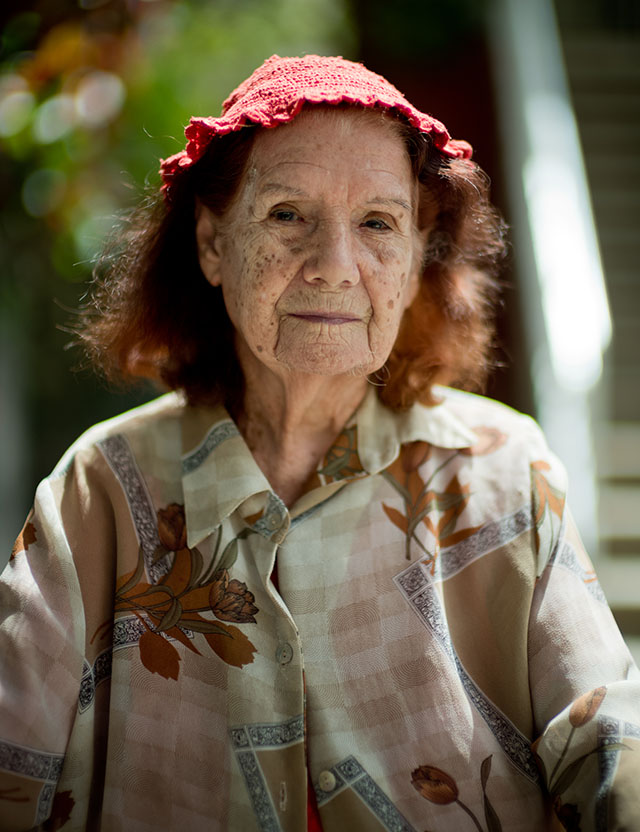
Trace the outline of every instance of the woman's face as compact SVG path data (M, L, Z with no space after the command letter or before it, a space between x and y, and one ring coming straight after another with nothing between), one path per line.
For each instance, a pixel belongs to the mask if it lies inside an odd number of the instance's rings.
M354 110L321 109L303 112L290 124L258 133L239 191L225 215L219 219L201 205L196 226L201 266L207 279L223 291L226 308L236 330L236 345L241 362L249 350L260 362L276 372L283 370L326 375L367 374L381 368L391 351L403 312L416 294L423 241L415 226L417 189L403 142L391 123L376 114Z

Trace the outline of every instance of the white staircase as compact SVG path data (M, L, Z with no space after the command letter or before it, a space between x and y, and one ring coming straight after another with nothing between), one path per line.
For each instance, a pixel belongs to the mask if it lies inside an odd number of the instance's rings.
M626 639L640 664L640 31L635 20L625 26L624 9L616 19L612 7L600 20L597 9L584 10L593 3L572 4L569 0L555 0L568 81L580 135L605 274L613 325L613 341L607 354L599 408L602 414L594 430L598 477L598 513L601 551L594 553L599 578Z

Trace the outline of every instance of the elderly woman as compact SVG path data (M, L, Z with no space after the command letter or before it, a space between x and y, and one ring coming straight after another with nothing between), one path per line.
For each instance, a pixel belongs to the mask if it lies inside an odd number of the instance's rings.
M38 490L35 505L15 548L1 587L0 829L133 830L538 830L553 828L552 813L570 830L640 829L640 678L607 607L564 503L565 478L533 421L491 401L442 385L477 386L485 370L491 278L504 249L500 223L487 201L487 184L466 143L452 141L443 125L412 107L386 80L342 58L271 58L231 95L220 118L192 118L186 150L162 162L163 194L139 211L103 267L102 282L82 336L98 363L111 374L154 377L174 392L85 433Z

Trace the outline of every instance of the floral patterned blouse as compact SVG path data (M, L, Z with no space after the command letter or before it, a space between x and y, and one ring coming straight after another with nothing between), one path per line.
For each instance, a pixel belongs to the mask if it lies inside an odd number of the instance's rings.
M289 509L272 490L225 410L189 408L173 393L88 431L41 486L0 585L0 830L100 830L104 832L305 830L308 781L312 784L324 832L476 831L640 829L640 676L618 631L565 505L565 475L532 420L480 396L440 389L441 404L394 414L380 404L373 389L330 450L301 498Z

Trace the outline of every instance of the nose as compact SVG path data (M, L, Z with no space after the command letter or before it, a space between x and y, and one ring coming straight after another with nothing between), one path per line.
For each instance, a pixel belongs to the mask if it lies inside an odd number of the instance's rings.
M335 222L325 222L319 224L313 235L313 243L303 269L304 279L309 283L319 284L323 283L332 288L344 285L356 285L360 279L360 274L355 247L355 242L352 238L349 223Z

